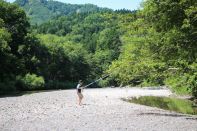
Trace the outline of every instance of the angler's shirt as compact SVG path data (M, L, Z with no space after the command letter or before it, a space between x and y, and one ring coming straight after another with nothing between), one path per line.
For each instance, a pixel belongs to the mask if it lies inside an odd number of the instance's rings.
M77 87L77 89L82 89L80 84L78 84Z

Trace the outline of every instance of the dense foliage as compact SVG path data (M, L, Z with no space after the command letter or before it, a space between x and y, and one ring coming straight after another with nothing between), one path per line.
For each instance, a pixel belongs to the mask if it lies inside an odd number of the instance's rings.
M52 36L48 34L52 34L55 38L56 35L58 41L64 41L73 45L82 46L83 50L87 51L89 53L87 57L85 57L89 59L87 61L89 66L88 71L89 69L89 75L88 79L93 79L99 77L106 70L113 60L117 59L120 53L120 48L122 44L120 37L123 32L118 24L124 20L120 18L125 14L119 14L109 12L95 13L88 14L86 13L82 14L78 14L60 17L58 19L54 19L50 21L39 26L33 26L36 33L43 34L47 34L46 36ZM50 37L48 42L47 40L43 40L49 43L53 42ZM128 16L133 14L126 14ZM60 43L55 42L58 44Z
M33 26L33 30L31 30L24 11L20 8L18 6L1 1L1 8L6 12L1 12L1 38L1 49L2 47L1 60L1 92L20 90L48 89L61 88L72 88L76 86L76 82L80 79L87 81L91 81L101 76L108 67L113 59L117 59L119 55L119 47L121 46L120 35L120 31L117 25L118 17L113 17L116 15L110 12L80 13L76 13L72 15L64 16L52 20L39 26ZM15 31L9 30L10 26L17 30ZM9 18L7 13L14 13ZM9 25L14 23L17 25ZM17 21L17 16L20 21ZM8 83L11 84L9 88ZM18 16L17 12L20 13Z
M0 68L0 92L14 90L54 89L63 88L71 88L75 86L77 81L81 79L87 82L98 78L106 73L111 74L109 78L99 83L100 86L123 85L157 86L166 85L170 87L175 91L179 93L191 93L197 97L197 7L197 2L194 0L146 0L143 4L143 9L136 11L132 11L125 10L113 11L109 9L104 9L91 5L77 5L63 4L59 2L34 0L29 1L23 0L17 0L16 2L25 9L27 15L30 16L30 21L39 25L30 26L24 11L16 5L7 3L1 0L0 1L0 59L1 63Z
M122 84L134 84L149 85L166 85L170 86L174 90L180 93L192 92L197 97L197 88L196 84L197 80L196 73L197 53L197 33L196 35L197 27L197 2L194 0L179 0L175 1L171 0L163 0L159 1L155 0L147 0L143 5L143 10L138 11L138 17L136 21L127 26L128 30L123 36L124 41L123 52L117 61L114 61L110 68L109 72L113 72L113 76Z
M9 4L1 0L0 3L0 11L1 9L0 16L0 48L1 46L0 53L0 64L1 62L0 69L0 91L4 90L6 91L10 89L15 90L15 85L14 85L16 78L14 78L18 75L22 75L25 74L26 70L24 60L22 56L23 50L27 45L26 44L28 37L26 37L27 32L29 27L29 23L28 22L24 11L17 6L15 5Z

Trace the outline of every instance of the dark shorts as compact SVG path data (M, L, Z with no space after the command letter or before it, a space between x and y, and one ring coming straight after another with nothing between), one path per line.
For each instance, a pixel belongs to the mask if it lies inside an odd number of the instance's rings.
M81 93L81 89L77 89L77 92L80 93Z
M77 89L77 94L81 100L83 97L83 96L81 92L82 90L81 89Z

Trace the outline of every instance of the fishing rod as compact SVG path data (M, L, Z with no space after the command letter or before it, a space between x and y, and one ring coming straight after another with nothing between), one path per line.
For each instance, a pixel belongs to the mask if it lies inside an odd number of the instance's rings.
M82 88L86 88L91 85L99 81L107 78L108 76L109 78L109 74L107 75L106 75L98 79L93 82L92 82L84 87Z

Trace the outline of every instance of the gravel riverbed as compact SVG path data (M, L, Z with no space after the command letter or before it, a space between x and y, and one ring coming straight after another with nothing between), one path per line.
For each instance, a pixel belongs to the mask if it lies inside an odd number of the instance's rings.
M87 89L83 91L84 96L83 105L78 107L77 103L77 99L76 90L63 90L44 92L37 93L19 96L9 97L4 97L0 98L0 131L66 131L64 130L73 131L127 131L125 130L134 131L197 131L197 116L187 115L164 110L152 107L143 106L143 105L132 104L121 100L120 98L131 97L135 96L135 97L147 95L162 96L168 96L172 94L169 89L154 89L148 88L144 89L138 88L104 88L102 89Z

